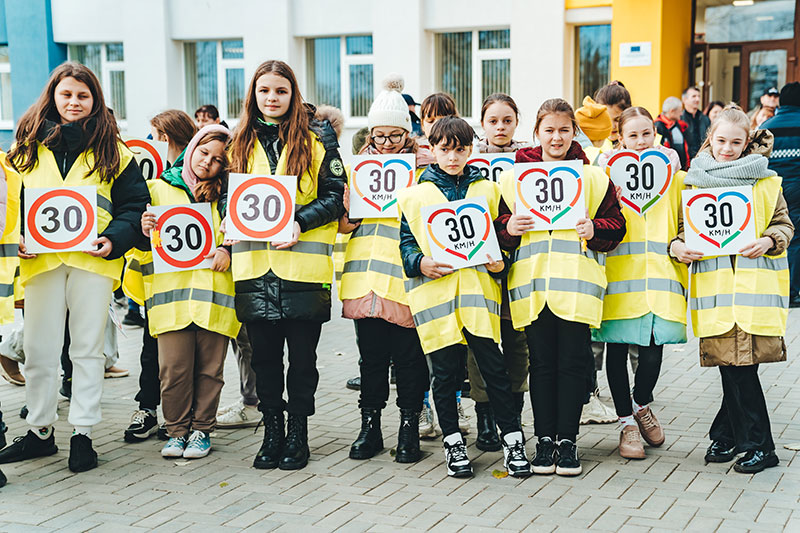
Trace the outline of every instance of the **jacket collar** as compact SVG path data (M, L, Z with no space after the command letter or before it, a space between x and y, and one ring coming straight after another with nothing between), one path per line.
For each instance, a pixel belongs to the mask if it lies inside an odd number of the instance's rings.
M450 188L459 184L469 185L474 182L485 179L477 167L470 165L465 166L461 176L452 176L441 169L438 164L434 163L429 165L420 177L418 183L426 182L430 182L434 184L439 188Z

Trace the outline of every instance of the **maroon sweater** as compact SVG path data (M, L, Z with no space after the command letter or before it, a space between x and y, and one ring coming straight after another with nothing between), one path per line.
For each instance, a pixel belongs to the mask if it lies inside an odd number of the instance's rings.
M587 247L597 252L608 252L617 247L626 234L626 223L618 202L613 184L608 179L608 186L604 197L592 221L594 226L594 237L587 242ZM521 242L521 236L511 236L506 229L511 213L502 209L505 205L501 205L500 216L494 221L500 247L508 251L512 251L519 247ZM520 149L516 153L516 162L543 162L541 146ZM573 141L564 160L581 160L586 164L590 164L579 143Z

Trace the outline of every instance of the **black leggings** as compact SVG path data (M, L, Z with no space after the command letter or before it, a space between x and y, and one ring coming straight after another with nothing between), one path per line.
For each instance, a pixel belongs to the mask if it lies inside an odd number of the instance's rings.
M633 413L629 380L627 368L628 354L628 344L622 344L608 343L606 354L606 372L617 415L621 417L631 416ZM645 405L649 403L660 373L663 351L663 345L656 345L652 336L650 346L639 346L639 362L634 378L634 385L633 400L640 405Z

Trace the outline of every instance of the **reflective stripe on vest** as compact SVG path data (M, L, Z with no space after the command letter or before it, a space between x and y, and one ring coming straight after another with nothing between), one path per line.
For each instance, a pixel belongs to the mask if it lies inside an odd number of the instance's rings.
M725 334L736 325L749 334L767 336L781 336L785 335L789 301L789 273L786 252L773 256L764 255L754 259L738 256L718 256L692 262L689 304L695 336L703 338ZM781 177L761 178L753 188L753 198L756 235L762 235L772 220L780 192Z
M487 301L484 295L478 295L469 294L465 295L459 295L451 301L443 303L421 311L413 316L416 327L418 327L426 323L446 316L456 312L457 309L464 308L475 308L488 309L489 313L499 316L500 310L500 305L491 300Z
M190 288L181 288L155 294L147 300L148 309L153 309L158 306L178 302L193 301L210 303L231 309L235 309L234 304L234 297L228 294L220 293L209 290Z

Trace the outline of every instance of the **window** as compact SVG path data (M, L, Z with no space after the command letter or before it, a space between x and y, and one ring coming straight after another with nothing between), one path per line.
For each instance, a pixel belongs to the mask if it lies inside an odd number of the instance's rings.
M69 59L80 63L88 67L98 78L104 93L106 105L112 109L118 122L127 120L126 100L124 52L122 43L107 43L105 44L75 44L69 45L68 50Z
M318 105L327 104L341 109L346 119L357 117L366 117L374 97L373 56L372 36L348 36L344 37L320 38L310 39L307 44L307 60L308 70L307 99Z
M186 102L186 110L191 115L199 106L211 104L218 108L221 119L231 122L237 119L242 109L245 93L244 60L244 51L243 40L185 42L184 47Z
M695 30L698 40L710 43L789 39L794 38L795 0L757 0L747 3L729 2L725 3L708 0L698 0Z
M479 30L464 32L442 33L436 35L436 55L437 90L451 94L454 98L459 114L466 117L477 115L483 101L489 95L496 92L510 93L510 29L502 30Z
M576 63L577 75L576 93L574 102L576 107L580 106L585 96L593 96L595 92L609 81L609 69L611 46L611 25L590 25L588 26L580 26L576 28L576 43L577 59Z
M11 94L10 65L8 46L4 45L0 47L0 129L11 129L13 126L13 112Z

